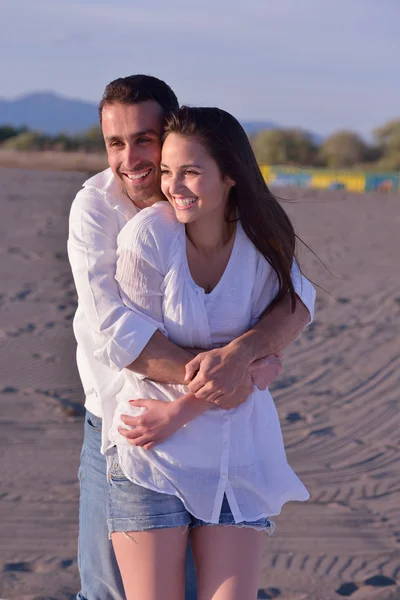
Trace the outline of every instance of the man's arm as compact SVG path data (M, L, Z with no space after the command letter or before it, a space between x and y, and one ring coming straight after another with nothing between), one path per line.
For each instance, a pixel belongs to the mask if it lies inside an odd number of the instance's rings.
M184 384L186 373L186 364L192 360L199 351L182 348L174 344L163 334L158 330L153 335L137 359L127 366L128 369L161 383Z
M194 366L200 369L199 373L188 387L193 395L193 388L199 390L195 396L189 394L172 403L166 403L154 400L138 400L134 406L144 407L148 410L139 417L122 416L123 423L135 429L120 429L119 432L134 446L139 446L150 449L175 433L180 427L208 409L212 401L224 409L235 408L246 400L253 389L253 384L249 376L250 365L256 360L275 353L290 343L310 320L310 312L299 298L293 314L291 299L289 294L271 310L265 312L256 325L250 330L223 348L208 351L199 355L199 362ZM142 354L149 352L149 345L160 343L160 349L164 341L155 334ZM237 386L230 384L239 372L242 378ZM231 386L232 391L225 392L225 388ZM188 366L193 366L196 359ZM148 361L152 360L150 353ZM158 371L157 376L163 376ZM215 389L213 385L221 387Z
M142 375L161 382L168 383L183 384L185 377L185 365L196 355L196 350L183 349L174 344L158 329L159 325L152 319L124 303L117 283L115 279L117 259L117 238L120 231L116 211L107 204L103 196L96 190L84 187L77 195L71 206L69 225L68 254L80 305L90 329L92 342L84 351L93 353L98 360L110 368L117 370L129 368ZM87 343L85 335L79 342L83 347ZM233 399L230 409L239 403Z
M245 358L251 362L260 358L281 351L293 341L310 321L310 312L299 297L297 297L295 312L292 312L292 300L289 293L285 298L278 304L273 307L271 311L265 313L254 327L231 343L233 351L240 351Z
M86 351L94 352L97 359L111 369L120 370L129 366L139 373L164 382L175 383L183 382L185 364L193 358L193 354L173 344L158 330L158 324L146 316L126 306L121 297L115 277L117 258L117 239L119 228L116 210L108 205L99 192L90 188L83 188L77 195L71 206L69 225L68 254L80 305L91 331L93 343Z
M262 357L279 352L295 339L301 331L313 318L315 295L314 288L306 279L294 273L295 288L298 294L295 311L293 313L290 293L270 310L267 309L258 322L253 328L223 348L200 354L187 365L187 378L189 390L199 398L218 403L228 394L238 387L252 362Z

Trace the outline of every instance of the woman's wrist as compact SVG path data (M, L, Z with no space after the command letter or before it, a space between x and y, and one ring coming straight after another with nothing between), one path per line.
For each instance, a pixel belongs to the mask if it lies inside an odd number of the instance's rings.
M183 425L189 422L207 410L211 408L210 404L203 400L198 399L195 395L189 393L181 397L171 403L171 407L174 417L181 421Z

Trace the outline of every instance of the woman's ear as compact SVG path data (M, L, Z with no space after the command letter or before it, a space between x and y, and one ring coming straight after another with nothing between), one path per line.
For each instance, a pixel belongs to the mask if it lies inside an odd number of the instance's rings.
M236 184L236 182L228 176L225 176L225 182L227 185L229 189L235 186Z

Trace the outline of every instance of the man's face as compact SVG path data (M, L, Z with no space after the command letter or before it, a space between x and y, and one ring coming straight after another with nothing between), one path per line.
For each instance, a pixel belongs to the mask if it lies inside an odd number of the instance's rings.
M102 129L110 166L114 174L120 181L128 196L138 208L144 208L159 200L161 196L160 183L161 138L163 118L163 111L159 104L151 100L137 104L129 105L118 103L107 105L102 110Z

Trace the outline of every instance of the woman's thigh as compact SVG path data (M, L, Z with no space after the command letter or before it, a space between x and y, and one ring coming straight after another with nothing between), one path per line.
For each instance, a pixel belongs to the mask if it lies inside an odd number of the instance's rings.
M185 563L188 532L188 527L173 527L134 532L116 532L112 534L112 541L123 581L127 600L180 600L184 599L184 581Z
M117 461L117 456L114 452L110 457L108 482L109 494L108 527L123 582L127 600L183 600L184 594L186 550L188 541L188 533L191 517L180 499L174 496L158 492L136 484L126 478Z
M265 541L263 532L247 527L241 527L233 525L207 525L194 528L191 532L191 543L195 561L197 576L198 600L256 600L258 591L261 569L262 552Z

